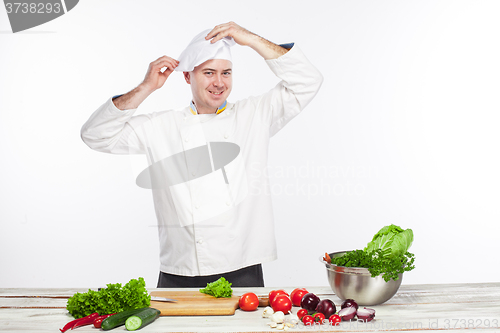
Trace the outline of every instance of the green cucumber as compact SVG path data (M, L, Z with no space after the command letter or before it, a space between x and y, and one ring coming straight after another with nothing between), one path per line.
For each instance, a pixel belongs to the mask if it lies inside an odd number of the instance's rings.
M127 318L125 324L126 330L131 331L136 330L145 326L149 324L155 320L160 316L160 310L153 308L146 308L140 312Z
M124 311L116 314L104 319L102 322L101 327L104 330L110 330L121 325L124 325L126 321L129 317L138 313L147 308L140 308L138 309L133 309Z

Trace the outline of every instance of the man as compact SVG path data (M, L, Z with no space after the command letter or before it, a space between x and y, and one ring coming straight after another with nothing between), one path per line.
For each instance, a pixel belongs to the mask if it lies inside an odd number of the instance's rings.
M277 259L269 183L265 172L269 139L304 108L316 94L322 84L322 75L308 61L297 46L292 44L279 46L246 30L231 21L197 35L177 60L164 56L151 63L143 82L129 93L110 99L93 114L83 127L81 133L83 141L94 150L119 154L146 154L150 167L138 176L137 185L152 189L160 240L160 272L158 287L203 287L223 276L235 287L264 286L261 263ZM263 57L270 68L282 81L268 93L258 97L251 97L234 103L226 102L232 88L232 66L230 48L234 43L250 47ZM191 86L192 100L189 107L183 109L133 116L136 109L151 93L162 87L167 79L175 70L182 71L186 82Z

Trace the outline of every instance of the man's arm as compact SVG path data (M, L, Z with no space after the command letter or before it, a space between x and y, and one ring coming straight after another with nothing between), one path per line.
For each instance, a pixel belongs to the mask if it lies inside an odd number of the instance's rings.
M121 154L144 153L145 148L140 138L134 130L134 126L130 126L133 121L137 127L140 123L149 120L147 115L132 117L135 110L151 93L163 86L169 76L180 63L176 60L167 56L163 56L152 62L149 67L144 79L141 84L131 91L125 94L108 101L95 111L83 126L81 130L81 136L83 141L92 149L104 152Z
M179 64L179 61L166 56L162 56L150 64L144 80L138 87L127 93L113 99L113 102L118 109L122 110L135 109L153 92L158 89L161 88L169 76ZM167 68L163 71L161 70Z
M272 71L281 81L273 89L262 95L255 97L250 97L240 102L239 107L253 109L265 124L269 125L270 135L274 135L305 108L318 92L323 82L323 76L307 59L298 46L290 44L279 46L239 26L232 21L215 27L204 37L214 43L226 37L232 37L237 44L250 47L260 54L266 61Z
M249 46L262 56L266 60L275 59L288 52L288 50L261 37L241 27L233 22L226 23L216 26L206 37L207 40L213 39L210 41L214 43L225 37L232 37L237 44L244 46Z

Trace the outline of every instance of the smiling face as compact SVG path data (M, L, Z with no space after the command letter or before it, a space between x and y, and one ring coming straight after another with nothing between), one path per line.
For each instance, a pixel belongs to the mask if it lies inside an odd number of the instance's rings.
M229 60L217 59L213 59L207 61L196 67L190 72L184 72L184 76L187 83L191 85L193 101L199 114L215 113L228 97L232 88L232 64Z

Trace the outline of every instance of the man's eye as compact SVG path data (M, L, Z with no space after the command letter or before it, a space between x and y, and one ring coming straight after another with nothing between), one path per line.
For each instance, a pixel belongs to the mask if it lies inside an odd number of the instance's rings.
M214 73L212 72L205 72L206 75L211 75Z
M223 74L227 76L231 75L231 72L224 72Z

